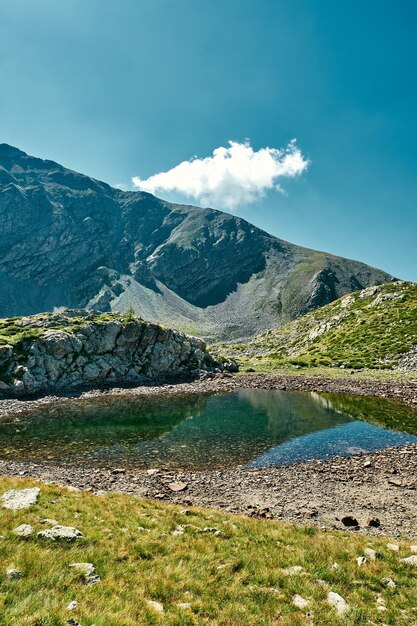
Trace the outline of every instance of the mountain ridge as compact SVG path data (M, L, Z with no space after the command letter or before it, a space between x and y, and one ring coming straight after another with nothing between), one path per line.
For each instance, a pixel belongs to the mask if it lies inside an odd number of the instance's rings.
M392 280L392 275L359 262L304 248L270 235L242 218L213 209L169 203L145 192L123 191L50 161L33 157L7 144L0 145L0 316L32 314L62 306L69 308L93 308L102 311L134 309L137 314L150 321L161 322L209 339L242 338L286 322L352 291Z

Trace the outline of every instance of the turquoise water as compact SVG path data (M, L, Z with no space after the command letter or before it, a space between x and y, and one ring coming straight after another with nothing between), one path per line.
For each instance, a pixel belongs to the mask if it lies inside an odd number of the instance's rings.
M0 422L0 457L54 463L109 467L184 469L211 469L241 465L268 466L338 455L350 455L391 446L417 442L417 412L409 407L389 400L343 395L257 390L241 390L226 394L136 398L118 398L104 397L87 400L76 400L16 416Z

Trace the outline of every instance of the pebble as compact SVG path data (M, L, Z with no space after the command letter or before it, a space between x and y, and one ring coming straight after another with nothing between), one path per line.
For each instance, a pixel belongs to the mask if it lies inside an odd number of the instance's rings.
M373 549L369 548L365 548L364 551L363 550L365 556L370 560L376 560L377 556L378 556L377 552Z
M158 613L163 614L164 612L164 608L162 603L156 601L150 600L147 601L148 606L154 610Z
M23 571L19 569L15 568L10 568L6 570L6 574L9 579L13 580L22 578L24 575Z
M415 566L417 566L417 555L413 555L406 558L401 559L401 562Z
M20 537L27 538L33 535L34 533L34 529L31 525L27 524L21 524L21 525L13 529L12 533Z
M400 549L399 545L398 544L388 543L387 546L387 548L393 551L399 551Z
M75 562L77 563L73 563L69 564L69 567L74 569L81 573L82 575L87 576L92 576L95 572L95 568L94 564L87 562Z
M386 586L389 588L394 588L396 587L396 583L394 582L392 578L386 577L384 578L383 578L381 582Z
M66 608L67 611L72 611L78 608L78 602L74 600L73 602L72 600Z
M188 484L182 481L177 481L179 482L172 482L168 484L168 486L171 491L178 492L184 491L188 486Z
M299 574L304 571L302 566L294 565L296 566L291 566L287 568L283 568L282 571L284 575L288 576L296 574Z
M367 563L367 561L366 557L362 556L356 558L356 563L357 561L358 566L361 566Z
M310 601L304 598L298 594L295 594L292 599L292 604L298 608L303 609L310 605Z
M348 611L350 607L346 600L338 594L334 592L330 591L327 596L327 600L330 605L333 606L338 614L342 615Z

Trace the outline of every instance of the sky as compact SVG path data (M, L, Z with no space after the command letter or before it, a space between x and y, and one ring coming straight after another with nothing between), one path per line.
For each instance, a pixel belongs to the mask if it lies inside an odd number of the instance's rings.
M409 0L191 0L0 0L0 140L36 156L52 159L68 167L125 189L147 189L170 200L223 209L241 216L278 237L305 246L364 261L404 279L417 281L417 36L417 2Z

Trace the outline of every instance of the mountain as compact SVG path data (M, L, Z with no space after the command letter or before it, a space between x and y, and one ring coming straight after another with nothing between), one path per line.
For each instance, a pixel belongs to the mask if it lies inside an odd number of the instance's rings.
M367 288L361 291L344 296L336 301L279 328L274 329L260 335L247 344L226 347L228 355L238 359L242 363L251 364L271 368L289 365L308 366L326 366L337 367L417 370L417 284L398 281L383 285Z
M147 193L121 191L106 184L70 170L52 161L35 158L7 144L0 144L0 316L27 315L60 307L123 311L131 307L143 318L176 327L186 332L202 335L209 339L242 338L286 322L352 291L392 280L391 275L361 263L300 247L274 237L238 217L215 210L169 203Z

